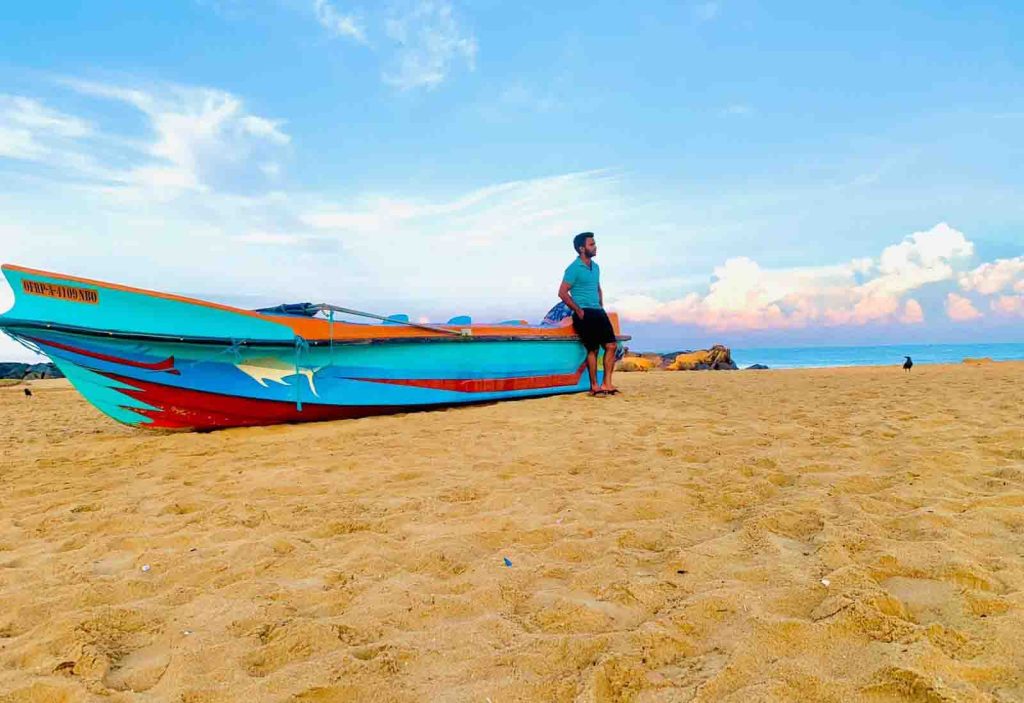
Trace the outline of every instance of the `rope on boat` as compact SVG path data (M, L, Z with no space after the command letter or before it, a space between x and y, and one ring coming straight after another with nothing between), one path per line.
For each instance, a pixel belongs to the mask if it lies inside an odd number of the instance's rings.
M332 308L329 312L329 363L332 367L334 364L333 345L334 341L334 318L335 312Z
M191 368L201 363L214 363L219 362L219 357L226 355L230 355L235 365L239 365L244 361L242 351L248 340L236 338L231 338L231 344L215 354L205 359L198 358L191 361L182 362L177 360L176 365L182 368ZM147 346L147 354L149 348Z
M242 360L241 348L245 345L245 340L232 338L231 341L231 345L221 353L229 353L231 354L236 365L241 364Z
M309 344L302 336L295 335L295 355L294 359L295 371L295 375L301 377L300 354L309 351ZM302 384L296 381L295 386L296 410L302 412L302 407L301 392Z
M323 311L337 312L359 316L394 324L399 324L421 329L463 337L467 337L472 336L472 331L468 329L455 330L440 326L413 322L404 320L397 320L384 316L342 307L322 303L314 306Z
M35 354L49 358L38 346L32 343L6 331L6 329L0 329L5 335L21 345L31 352Z

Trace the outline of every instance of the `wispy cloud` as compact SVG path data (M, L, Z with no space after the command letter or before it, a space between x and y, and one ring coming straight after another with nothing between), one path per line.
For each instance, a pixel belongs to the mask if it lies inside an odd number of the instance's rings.
M475 37L460 25L455 16L452 4L446 0L418 0L389 17L385 25L386 35L399 47L391 66L382 73L384 81L402 90L418 88L434 88L442 83L457 65L462 64L473 71L478 47Z
M369 274L364 286L383 294L393 280L416 280L418 289L431 300L458 301L488 296L496 276L503 276L509 287L504 294L507 304L542 307L552 298L559 271L571 257L571 236L580 230L599 226L613 213L623 209L618 193L618 176L610 172L593 171L509 182L478 188L452 198L436 200L365 194L344 204L323 202L301 216L302 223L325 237L335 238ZM457 271L459 286L453 289L450 281ZM549 262L549 269L535 265L539 259Z
M366 32L359 18L354 14L344 14L327 0L314 0L313 5L314 13L319 24L333 36L348 38L363 44L367 43Z
M87 120L55 110L30 97L0 94L0 158L4 158L55 165L66 164L72 161L84 162L76 144L77 140L93 134L93 127Z
M291 138L283 131L281 122L248 113L241 99L227 92L203 87L168 85L143 89L69 78L63 84L84 95L125 103L137 109L147 123L152 135L152 141L135 145L134 153L122 154L118 160L133 164L116 175L114 189L142 188L167 198L182 190L242 189L256 175L279 168L271 157L274 150L289 144Z

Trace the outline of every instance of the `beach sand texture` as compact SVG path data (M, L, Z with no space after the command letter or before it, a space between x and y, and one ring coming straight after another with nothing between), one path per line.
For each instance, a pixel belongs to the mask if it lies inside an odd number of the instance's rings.
M62 382L36 382L30 399L17 387L0 390L0 701L492 701L1022 701L1024 685L1024 363L918 367L910 375L893 368L622 375L622 397L562 397L394 417L194 434L157 434L128 430L101 416Z

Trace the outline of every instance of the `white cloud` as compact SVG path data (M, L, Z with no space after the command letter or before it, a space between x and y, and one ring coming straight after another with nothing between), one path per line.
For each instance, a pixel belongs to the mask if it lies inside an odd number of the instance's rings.
M327 0L314 0L313 7L315 15L321 26L334 36L343 36L364 44L367 43L365 31L359 20L355 15L342 13Z
M1024 256L1007 259L1001 259L983 264L971 271L961 275L959 279L960 286L963 290L976 292L985 295L990 295L1013 288L1024 291Z
M146 119L153 135L153 141L135 147L139 153L123 155L132 165L113 176L113 190L142 189L141 197L152 195L171 199L182 191L232 190L245 189L259 173L266 178L267 164L278 165L264 158L258 166L253 161L289 144L291 138L281 129L281 122L248 113L239 98L227 92L208 88L176 85L165 85L145 90L85 81L69 80L64 83L82 94L126 103L136 108Z
M949 280L954 276L954 267L968 259L974 252L973 244L965 238L962 233L945 223L941 223L927 231L914 233L898 244L887 247L882 253L878 264L879 276L867 285L867 290L871 293L897 295L920 287L926 284Z
M45 163L55 161L60 151L68 149L70 141L91 135L92 127L87 121L47 107L37 100L28 97L0 94L0 157Z
M251 115L246 115L238 119L241 130L253 136L260 137L281 145L286 145L290 143L290 136L280 131L281 121L275 121L260 117Z
M903 324L919 324L924 322L924 316L922 307L917 300L911 298L907 300L904 306L903 311L897 320Z
M992 311L998 314L1009 316L1017 316L1024 317L1024 295L1003 295L990 301L990 307ZM1024 285L1021 288L1023 294L1024 292Z
M342 11L330 0L309 0L318 25L335 37L343 37L371 48L370 35L384 37L373 48L382 58L381 80L402 91L420 88L433 89L443 83L455 68L462 65L473 71L478 47L476 38L459 23L451 0L393 0L387 3L376 3L366 20L357 13Z
M982 316L980 312L976 309L971 300L955 293L948 293L946 299L946 311L949 318L956 322L963 322L975 320Z
M48 108L37 100L22 96L0 95L0 120L7 124L20 126L34 131L47 132L66 137L82 137L91 133L92 127L86 120Z
M404 11L389 18L385 24L386 35L400 47L392 66L384 72L383 79L388 83L402 90L418 88L435 88L443 82L456 64L463 63L471 70L475 67L475 59L478 49L476 39L459 25L455 18L451 2L447 0L417 0Z
M627 295L614 301L614 307L622 312L624 318L639 321L671 321L722 330L746 330L805 327L812 324L835 325L860 325L883 322L920 323L923 319L923 310L915 299L902 300L902 296L925 285L954 279L956 271L973 252L973 245L962 233L941 222L929 231L914 233L899 243L885 248L878 259L857 259L838 265L800 268L766 269L748 257L731 258L715 269L707 294L691 293L675 300L663 301L644 295Z

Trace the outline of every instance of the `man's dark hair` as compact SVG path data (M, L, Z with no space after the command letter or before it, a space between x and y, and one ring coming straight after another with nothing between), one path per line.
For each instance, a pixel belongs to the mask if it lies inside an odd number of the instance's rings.
M594 237L594 234L591 232L583 232L575 236L573 240L573 246L576 253L579 254L581 247L585 246L587 239Z

